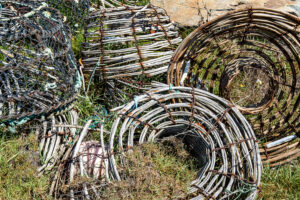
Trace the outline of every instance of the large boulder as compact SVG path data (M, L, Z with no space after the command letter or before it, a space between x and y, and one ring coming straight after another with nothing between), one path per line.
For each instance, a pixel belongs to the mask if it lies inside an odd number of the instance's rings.
M299 16L300 14L300 0L212 0L175 0L151 0L151 4L164 8L167 12L172 20L178 23L182 26L197 26L217 16L224 14L229 11L249 6L256 7L262 7L274 9L292 13Z

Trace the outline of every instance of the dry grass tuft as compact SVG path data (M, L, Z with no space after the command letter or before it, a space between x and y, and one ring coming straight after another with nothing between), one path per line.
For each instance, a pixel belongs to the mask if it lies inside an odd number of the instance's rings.
M131 152L126 154L126 160L122 172L123 181L113 183L104 188L101 194L103 199L111 199L115 200L122 199L177 199L184 198L188 190L189 185L195 178L198 171L196 161L185 149L182 143L176 140L171 141L166 141L161 144L146 144L134 148Z

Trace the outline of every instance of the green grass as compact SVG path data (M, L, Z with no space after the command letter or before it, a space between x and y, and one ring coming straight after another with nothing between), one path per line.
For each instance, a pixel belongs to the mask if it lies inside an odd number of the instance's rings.
M48 186L49 182L47 176L41 177L37 177L36 172L36 163L39 159L39 155L35 153L37 150L37 143L34 135L30 135L25 138L18 136L13 136L8 133L6 133L2 130L0 130L0 199L6 199L10 200L21 199L27 200L28 199L51 199L51 197L47 195Z
M263 200L270 200L274 199L287 200L295 200L300 199L300 159L293 162L293 164L287 164L283 166L276 168L270 168L267 166L264 167L262 178L262 190L259 195L258 199Z
M84 41L83 31L79 31L79 32L75 34L77 35L72 36L72 38L71 42L73 51L76 58L77 59L79 59L81 56L81 49L82 51L81 45Z

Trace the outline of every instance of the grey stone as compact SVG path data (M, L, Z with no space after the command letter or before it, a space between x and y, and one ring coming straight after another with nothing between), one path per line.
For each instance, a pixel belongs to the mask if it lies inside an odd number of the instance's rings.
M165 9L172 20L182 26L197 26L206 22L216 17L221 15L226 14L226 12L250 6L255 7L262 7L269 8L291 13L300 16L300 0L150 0L153 5L161 7Z

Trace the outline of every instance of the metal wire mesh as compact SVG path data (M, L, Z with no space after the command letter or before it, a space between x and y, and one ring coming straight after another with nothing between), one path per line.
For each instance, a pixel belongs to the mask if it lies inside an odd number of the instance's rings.
M37 122L38 126L31 126L31 130L34 130L38 140L39 140L39 149L41 157L41 165L37 171L40 175L53 170L53 168L58 166L63 158L64 155L71 151L75 144L78 139L80 132L83 128L80 124L80 119L79 115L77 111L73 109L52 115L41 121ZM99 131L100 129L96 127L99 122L93 121L94 125L87 128L87 130L92 131ZM108 132L103 130L106 134Z
M234 105L221 98L202 90L184 87L171 87L159 84L156 89L137 97L123 107L118 108L118 117L114 122L109 136L103 134L103 125L100 126L100 142L91 141L83 142L92 120L88 121L81 133L72 152L66 156L64 165L60 165L52 185L56 194L62 194L62 197L80 198L84 199L95 198L101 198L101 190L109 181L119 181L125 178L118 170L126 158L123 153L129 151L135 146L147 142L157 142L169 137L176 137L182 140L192 148L202 166L197 177L191 184L189 192L184 199L197 199L202 198L215 199L230 198L255 199L260 183L261 170L262 166L255 135L250 125ZM77 177L93 178L80 182L76 182Z
M72 32L80 31L80 30L83 26L85 17L88 13L97 9L103 9L121 6L124 5L135 5L137 1L128 1L108 0L44 0L49 6L59 10L64 16L64 20L71 28L72 26Z
M129 6L93 11L87 18L85 25L85 41L82 53L83 57L82 62L84 66L83 72L96 77L96 82L104 83L106 90L103 94L109 94L107 99L111 99L112 95L116 96L120 102L125 102L123 95L132 97L141 90L145 89L149 89L150 81L156 79L166 79L165 75L173 52L181 41L176 26L172 23L164 10L149 4L146 6ZM126 90L124 86L129 89Z
M36 132L39 142L40 140L39 146L41 165L36 171L40 174L50 171L59 163L63 156L69 149L73 147L74 143L74 139L77 134L78 124L79 117L77 112L73 110L57 115L52 115L42 122L40 127L37 127Z
M63 25L61 15L55 10L48 7L44 2L31 0L21 2L17 1L1 0L0 19L0 120L0 124L13 126L21 124L36 117L56 111L72 102L75 98L81 86L81 82L71 47L69 35L69 30Z
M168 71L168 84L191 86L205 89L232 101L252 124L257 136L264 141L271 142L293 134L300 134L300 110L299 106L300 100L300 88L297 82L300 73L299 46L299 29L300 21L297 17L274 10L249 8L235 11L219 17L199 27L185 39L177 50ZM299 144L296 150L291 151L287 154L280 154L282 159L286 155L299 155ZM295 146L292 141L289 145Z
M139 4L139 1L137 0L91 0L91 3L93 7L99 9L99 8L103 9L116 7L125 6L123 5L130 6L130 5L133 6Z

